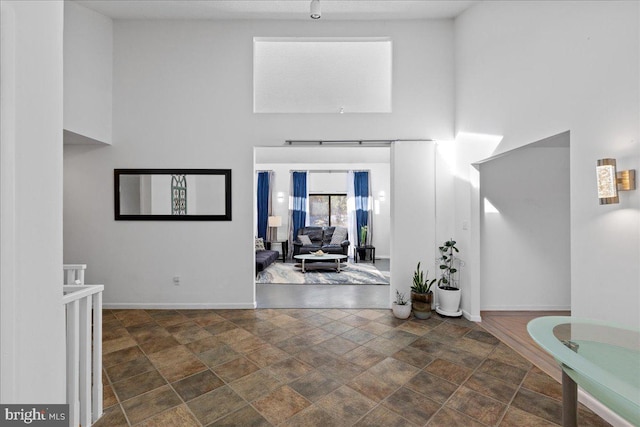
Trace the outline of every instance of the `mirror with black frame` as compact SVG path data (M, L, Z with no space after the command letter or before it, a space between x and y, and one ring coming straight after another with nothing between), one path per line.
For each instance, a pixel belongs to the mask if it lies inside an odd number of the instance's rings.
M115 220L171 220L186 221L191 220L214 221L231 221L231 169L114 169L114 196Z

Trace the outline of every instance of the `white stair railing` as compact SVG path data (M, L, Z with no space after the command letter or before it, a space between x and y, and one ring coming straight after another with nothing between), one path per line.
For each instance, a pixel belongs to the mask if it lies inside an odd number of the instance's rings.
M63 264L64 278L64 284L69 285L84 285L84 275L87 265L85 264Z
M80 426L87 427L99 419L103 411L102 356L102 293L104 289L104 285L64 285L63 303L66 309L67 401L69 405L69 426L74 427Z

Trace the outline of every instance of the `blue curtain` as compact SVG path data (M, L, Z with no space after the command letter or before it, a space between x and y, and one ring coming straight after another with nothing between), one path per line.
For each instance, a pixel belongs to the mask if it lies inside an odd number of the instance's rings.
M306 225L307 205L307 200L308 196L307 189L307 171L302 172L292 172L292 176L291 207L290 206L291 214L291 232L292 240L297 234L298 229L303 227Z
M355 201L356 223L357 240L358 244L364 246L367 241L360 241L361 227L365 226L369 226L369 172L365 171L361 171L359 172L354 172L354 191ZM367 233L368 237L371 233Z
M269 185L269 172L258 172L257 191L257 228L258 236L266 240L267 238L267 231L269 211L269 196L270 192Z

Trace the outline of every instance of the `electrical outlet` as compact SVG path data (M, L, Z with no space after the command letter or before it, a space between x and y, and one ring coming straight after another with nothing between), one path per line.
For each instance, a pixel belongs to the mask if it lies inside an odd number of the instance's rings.
M174 286L180 286L180 276L174 276L173 279Z

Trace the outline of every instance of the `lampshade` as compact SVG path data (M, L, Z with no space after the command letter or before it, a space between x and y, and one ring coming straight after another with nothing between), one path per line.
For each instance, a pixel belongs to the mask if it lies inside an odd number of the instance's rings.
M282 224L282 217L280 216L269 216L268 219L268 226L271 227L280 227Z
M321 14L320 1L318 0L312 0L310 6L310 17L313 19L319 19L321 18Z

